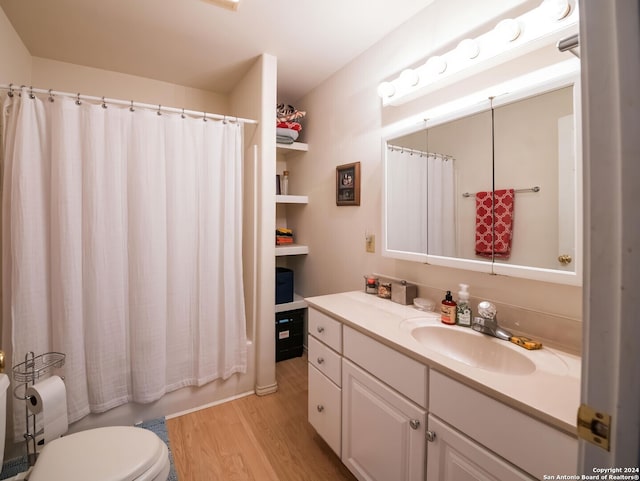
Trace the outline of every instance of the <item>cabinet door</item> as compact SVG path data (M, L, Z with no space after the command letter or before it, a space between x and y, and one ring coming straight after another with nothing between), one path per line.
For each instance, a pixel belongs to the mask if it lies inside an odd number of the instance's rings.
M315 367L309 363L308 366L308 416L309 422L314 428L318 434L322 437L339 457L341 453L341 431L340 427L341 417L341 390Z
M342 461L360 481L424 481L425 463L425 448L426 412L366 372L347 360L343 358L343 378Z
M432 414L429 414L429 431L435 435L428 446L427 477L429 481L529 481L534 480L488 450L447 425Z

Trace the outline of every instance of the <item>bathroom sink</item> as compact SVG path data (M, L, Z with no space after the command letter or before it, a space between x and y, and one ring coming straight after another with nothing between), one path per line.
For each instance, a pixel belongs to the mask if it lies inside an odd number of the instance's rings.
M533 373L536 369L536 364L530 358L532 354L528 351L519 352L518 347L506 341L487 336L467 328L463 328L432 324L428 325L419 325L414 326L411 330L412 337L429 349L468 365L489 371L513 375L525 375Z

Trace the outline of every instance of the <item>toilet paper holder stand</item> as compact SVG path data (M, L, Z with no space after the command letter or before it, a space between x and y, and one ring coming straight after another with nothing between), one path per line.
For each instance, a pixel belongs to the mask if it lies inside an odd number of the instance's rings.
M29 466L33 466L37 458L37 436L42 432L37 432L36 423L36 415L29 410L28 402L29 404L31 397L26 394L27 388L32 385L51 370L55 368L59 368L63 366L65 362L65 354L58 352L49 352L42 354L36 356L32 350L25 355L25 361L17 365L12 368L13 379L17 384L12 393L16 399L25 401L25 421L26 431L24 434L27 452L27 458ZM19 394L19 389L23 390L24 394Z

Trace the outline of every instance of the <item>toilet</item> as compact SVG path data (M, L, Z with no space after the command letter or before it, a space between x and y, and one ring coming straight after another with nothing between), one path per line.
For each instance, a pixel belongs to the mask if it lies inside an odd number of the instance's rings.
M45 444L40 453L36 462L27 478L18 477L9 479L25 479L32 481L166 481L170 471L170 463L166 444L155 434L149 430L130 426L112 426L86 430L61 437ZM4 433L6 426L6 395L10 383L7 374L0 374L0 433ZM2 463L4 450L4 436L0 436L0 464Z

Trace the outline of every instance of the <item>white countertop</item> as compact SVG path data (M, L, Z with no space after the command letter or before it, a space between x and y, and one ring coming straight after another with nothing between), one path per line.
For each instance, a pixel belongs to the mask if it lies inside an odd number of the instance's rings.
M405 306L358 291L306 298L308 305L334 317L351 327L416 360L421 362L521 411L575 436L577 411L580 403L580 382L581 360L577 356L543 346L541 350L529 351L514 344L471 331L503 346L523 354L535 364L535 370L527 374L506 374L472 366L429 348L428 342L419 342L411 334L410 326L414 322L407 319L423 318L434 313L424 313L411 306ZM420 323L442 326L438 318L424 320ZM447 329L471 330L460 326L446 326Z

